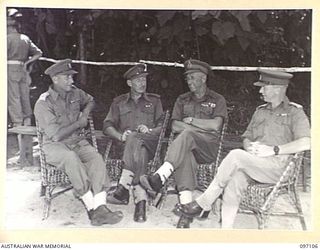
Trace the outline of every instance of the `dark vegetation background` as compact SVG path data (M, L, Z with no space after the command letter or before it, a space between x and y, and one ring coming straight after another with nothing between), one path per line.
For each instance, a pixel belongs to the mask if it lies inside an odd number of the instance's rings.
M67 58L103 62L136 62L140 59L181 63L190 58L199 59L216 66L262 66L285 67L311 67L311 27L312 11L303 9L297 10L157 10L106 10L18 8L23 13L21 31L29 36L44 52L43 56L55 59ZM225 96L229 110L229 120L228 133L238 135L244 131L256 106L263 102L259 100L258 89L251 84L258 78L257 72L213 71L209 78L209 87ZM102 122L114 97L127 92L128 88L122 75L131 66L90 66L82 64L73 64L80 73L75 78L76 84L95 97L97 104L94 114L96 128L101 129ZM150 72L148 83L148 91L160 94L165 109L171 109L177 96L189 90L184 80L182 68L147 65ZM310 117L310 73L295 73L288 93L289 99L303 105L306 112ZM41 93L47 90L51 80L42 73L51 63L39 60L34 66L31 100L33 106Z

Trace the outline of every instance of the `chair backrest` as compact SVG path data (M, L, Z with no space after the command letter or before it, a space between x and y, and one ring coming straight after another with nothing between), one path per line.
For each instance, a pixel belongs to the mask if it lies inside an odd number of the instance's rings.
M216 175L218 168L222 159L223 145L224 140L224 136L227 130L228 124L228 118L229 117L225 118L220 134L218 150L216 159L215 164L215 169L214 176Z
M279 180L274 186L268 197L264 207L261 209L269 209L265 206L269 206L278 195L281 190L284 186L287 190L291 188L292 188L293 185L296 186L298 181L298 177L300 172L300 170L302 163L303 157L305 152L298 152L289 158L288 162L284 171Z
M153 159L153 163L154 165L160 163L160 156L163 143L163 138L164 140L165 135L168 125L170 117L170 113L169 110L166 110L164 115L164 119L161 130L159 135L158 142L155 154Z
M39 126L39 124L37 120L36 121L36 128L38 141L40 153L40 160L41 172L46 171L46 160L45 155L43 149L43 134ZM98 152L97 140L96 139L94 125L91 115L88 118L89 125L88 126L88 133L86 129L82 129L81 134L88 136L88 134L90 134L91 140L96 152Z

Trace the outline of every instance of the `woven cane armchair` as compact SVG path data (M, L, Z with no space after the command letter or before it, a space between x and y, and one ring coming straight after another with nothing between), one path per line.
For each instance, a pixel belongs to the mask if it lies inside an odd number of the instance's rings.
M224 121L219 138L217 156L214 162L203 164L198 164L196 173L197 177L197 189L203 192L210 184L217 172L220 163L222 159L224 134L225 135L228 124L228 120L227 117ZM161 208L165 202L167 195L172 194L179 194L175 188L176 184L174 178L174 173L168 179L164 185L161 192L160 197L156 203L156 207ZM174 139L176 135L172 131L169 137L168 148ZM206 214L204 217L208 216Z
M245 193L242 198L240 206L240 212L248 213L254 213L257 219L259 229L265 229L267 221L271 215L278 216L284 216L295 217L299 218L303 230L307 230L306 225L297 188L298 177L300 170L303 158L304 152L300 152L292 156L287 165L287 166L279 180L276 184L269 184L253 183L249 185ZM297 212L274 212L274 205L277 199L281 195L285 195L289 197L292 204L296 211Z
M46 158L43 149L43 134L42 134L37 121L36 123L37 134L40 152L40 159L41 181L41 192L40 196L44 196L44 201L43 220L48 218L51 205L51 201L56 197L65 192L72 189L71 183L67 175L63 171L58 169L54 166L46 162ZM90 133L91 144L95 147L95 148L98 153L96 137L94 131L95 131L93 121L90 116L88 120L89 122L89 130L81 130L82 135L88 137ZM53 191L57 188L60 188L60 190L55 192Z
M107 171L110 178L112 182L118 182L120 178L124 164L123 160L118 158L111 158L111 153L110 153L112 149L117 150L119 150L116 152L122 151L121 149L114 147L112 147L114 143L112 138L111 140L108 136L107 141L108 139L106 149L104 155L104 159L106 163ZM156 151L154 157L151 161L149 161L147 169L147 174L151 174L151 173L155 172L161 163L161 153L163 148L163 144L165 141L164 139L169 120L170 116L170 114L168 110L165 113L163 124L159 135Z

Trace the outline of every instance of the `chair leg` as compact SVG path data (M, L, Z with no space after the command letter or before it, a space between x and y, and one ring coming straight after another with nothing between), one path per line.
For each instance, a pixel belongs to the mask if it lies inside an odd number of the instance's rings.
M40 197L41 197L45 196L46 190L46 186L45 186L41 183L40 193Z
M49 185L50 186L46 186L45 189L44 205L43 216L42 220L46 220L48 218L51 204L51 200L52 192L53 188Z
M307 230L306 224L303 213L300 199L296 189L296 187L293 188L293 192L295 199L295 205L298 212L298 214L302 228L303 230Z
M255 213L257 219L258 225L258 229L261 230L265 229L266 227L266 221L268 216L265 214L261 212L257 212L259 213Z

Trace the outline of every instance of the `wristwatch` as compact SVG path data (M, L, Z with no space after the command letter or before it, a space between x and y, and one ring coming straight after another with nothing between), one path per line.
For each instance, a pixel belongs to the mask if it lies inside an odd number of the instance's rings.
M273 150L276 156L277 155L278 155L280 150L279 146L275 146L274 145Z

